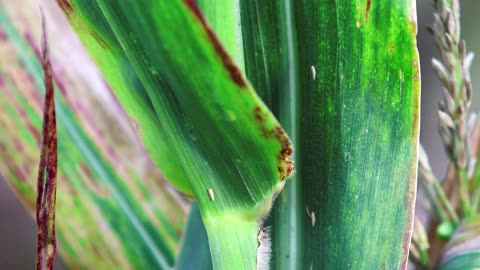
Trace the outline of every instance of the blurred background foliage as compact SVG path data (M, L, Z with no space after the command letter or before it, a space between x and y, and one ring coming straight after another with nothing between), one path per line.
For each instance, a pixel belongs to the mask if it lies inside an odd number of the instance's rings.
M139 171L147 172L152 185L158 187L156 183L164 183L159 172L148 159L140 158L145 156L143 150L130 126L117 124L123 121L116 121L115 117L126 117L113 96L109 93L97 71L86 55L68 54L72 46L80 46L79 41L72 35L62 37L62 43L52 45L52 52L59 48L59 53L67 54L68 58L57 58L58 61L81 61L82 70L66 70L79 80L78 85L82 84L81 80L91 80L92 89L76 89L80 94L71 98L81 106L88 106L88 95L103 95L101 99L108 103L113 110L104 116L117 125L105 125L105 130L115 130L114 134L120 135L113 139L122 140L127 149L135 149L140 152L121 153L117 166L133 166ZM422 101L421 132L420 139L430 158L434 173L441 179L446 173L447 161L443 146L437 131L437 115L438 103L441 99L441 86L431 67L431 57L440 57L433 38L424 28L433 22L433 15L432 0L418 0L417 6L419 29L417 38L421 62L422 82ZM35 260L36 228L34 221L24 208L4 181L0 181L0 256L0 269L32 269ZM471 68L471 73L474 91L473 95L472 112L476 112L480 107L480 94L478 90L478 83L480 71L480 36L478 32L480 4L477 0L462 0L461 5L462 38L466 40L468 49L477 55ZM20 15L23 27L23 31L32 33L32 38L38 39L40 31L39 25L26 23L33 20L28 16L39 16L38 7L38 2L34 0L0 0L0 10L10 12L17 10L23 10ZM2 37L0 33L0 60L1 70L8 70L13 67L8 66L9 56L8 48L1 41ZM423 193L419 192L417 202L417 211L420 217L425 216L422 212L429 211L422 202ZM54 27L68 27L66 22ZM101 106L93 106L84 109L97 109ZM188 210L186 206L180 210L184 213ZM56 269L63 269L58 259L59 264ZM48 10L47 12L59 12L59 10ZM45 0L45 2L53 2L53 0ZM132 159L138 163L132 164ZM168 186L161 184L164 188Z

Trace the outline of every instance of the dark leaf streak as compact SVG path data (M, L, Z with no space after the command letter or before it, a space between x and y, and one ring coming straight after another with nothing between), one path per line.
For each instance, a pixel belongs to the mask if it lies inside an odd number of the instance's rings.
M193 0L183 0L186 5L197 18L201 23L207 32L208 36L221 60L222 60L223 64L228 71L233 82L242 88L246 88L247 84L243 77L242 73L235 64L222 45L214 32L207 23L207 22L203 15Z
M207 32L209 38L217 53L220 57L225 67L228 71L233 82L242 88L247 88L248 86L241 72L226 51L213 31L208 24L205 18L193 0L182 0L201 23ZM284 180L292 175L294 169L292 160L290 159L293 152L292 146L290 140L281 126L277 126L272 130L268 130L262 125L262 133L267 137L273 137L282 143L282 148L278 157L279 162L278 171L280 175L280 180ZM262 110L258 105L254 109L254 113L255 119L261 123L265 121L266 118L262 115Z
M57 145L56 122L55 112L54 91L52 71L48 52L48 48L45 25L45 19L42 13L42 46L43 56L41 60L44 73L45 91L45 101L43 121L41 149L41 153L37 183L36 220L37 218L38 234L37 247L36 270L48 270L53 269L54 260L56 249L55 222L56 189L57 163Z

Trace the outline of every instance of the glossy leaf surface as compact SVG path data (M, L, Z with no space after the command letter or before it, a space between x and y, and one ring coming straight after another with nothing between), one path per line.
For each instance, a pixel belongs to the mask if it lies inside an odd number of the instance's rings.
M174 158L178 159L178 172L183 171L198 200L212 249L233 254L214 257L214 264L217 268L232 267L240 269L249 269L255 267L258 224L268 213L274 196L282 189L285 180L293 171L291 160L292 149L289 139L277 121L258 97L211 30L193 1L177 1L157 1L131 2L103 1L62 1L63 8L70 18L78 16L79 20L72 19L73 22L83 22L83 26L76 27L84 41L91 41L95 35L98 44L103 44L107 55L113 51L115 56L123 56L115 50L120 48L145 90L158 118L156 125L163 131L163 136L156 139L163 140L172 149ZM243 261L238 260L238 265L229 265L228 261L236 257L244 257ZM182 31L162 31L162 29L173 29L182 24ZM238 248L224 248L232 245L239 240ZM104 55L92 53L101 62ZM122 92L114 88L122 103ZM106 73L107 80L115 80ZM167 165L156 163L161 169ZM106 24L93 22L103 20ZM245 257L242 252L249 253Z
M294 142L296 175L277 199L270 223L273 229L273 252L274 269L405 269L412 226L415 193L420 83L418 55L416 48L416 14L414 1L370 1L268 1L265 5L254 1L244 1L242 7L242 24L247 76L282 123Z

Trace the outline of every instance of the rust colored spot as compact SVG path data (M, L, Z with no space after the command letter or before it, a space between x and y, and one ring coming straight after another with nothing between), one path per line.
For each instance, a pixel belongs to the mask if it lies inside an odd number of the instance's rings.
M371 6L371 0L367 0L366 9L366 20L368 20Z
M265 121L265 118L261 111L261 108L259 106L255 106L254 111L255 117L258 121L263 122Z
M107 43L95 32L93 31L89 31L89 33L98 43L103 49L108 49Z
M293 150L289 147L282 149L282 155L287 155L287 156L291 155Z
M233 82L242 88L246 88L247 84L242 75L241 72L235 64L222 45L214 32L207 23L206 20L194 1L192 0L182 0L193 13L202 24L208 35L210 40L212 43L217 53L220 57L225 67L228 71Z
M73 11L73 7L72 4L68 1L70 0L57 0L57 2L62 9L63 10L66 12L71 12Z
M389 52L392 53L394 48L394 45L391 43L389 43L388 48Z
M45 103L43 113L43 121L42 136L40 156L40 163L38 167L37 189L36 212L36 218L38 230L37 243L37 250L36 269L53 269L54 260L56 249L55 220L55 212L57 181L57 161L58 159L56 121L53 78L52 71L49 55L44 15L42 14L42 52L41 63L44 74L45 96Z

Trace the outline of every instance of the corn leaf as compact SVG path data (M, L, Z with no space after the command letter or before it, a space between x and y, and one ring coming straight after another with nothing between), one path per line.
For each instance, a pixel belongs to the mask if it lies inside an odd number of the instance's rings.
M260 100L213 33L193 1L176 1L164 1L119 2L115 1L62 1L64 10L70 18L78 16L84 24L77 28L84 41L91 42L94 34L107 51L111 52L111 46L117 49L119 44L145 89L158 118L156 125L160 127L166 141L179 161L179 170L184 172L197 198L208 234L215 268L220 269L252 269L256 267L256 254L258 227L270 209L273 197L282 189L285 180L293 170L290 157L292 150L289 139L276 120ZM96 23L102 15L110 30L106 31L104 25ZM172 28L182 25L182 31L163 31ZM103 55L93 53L98 62L102 62ZM105 72L107 80L114 80ZM164 165L157 163L161 170ZM142 130L150 128L143 125ZM122 102L121 92L118 97Z
M273 269L402 269L406 267L412 227L416 180L416 163L419 121L419 63L415 40L416 30L415 1L270 1L260 4L256 1L242 1L242 28L247 76L265 101L277 116L291 137L296 151L295 161L297 173L276 201L270 222L273 232Z
M43 112L43 122L40 161L38 173L37 184L36 219L38 228L37 247L36 270L52 270L54 266L54 260L56 252L56 242L55 219L57 180L57 160L58 156L57 149L57 142L56 121L54 91L52 70L49 56L44 17L42 15L42 67L44 75L45 91L45 99Z
M148 152L155 163L162 170L162 174L178 189L186 194L193 195L193 191L186 177L184 168L180 164L179 158L175 153L166 139L161 127L156 123L160 121L156 114L154 106L145 87L134 70L131 62L127 57L120 44L103 14L97 1L89 0L85 1L78 1L79 8L73 9L72 3L68 1L58 1L59 5L64 11L85 47L95 60L99 68L117 97L127 112Z
M193 203L182 241L181 251L178 257L176 268L178 270L209 270L213 269L207 235L203 222L201 218L200 210L197 204Z
M480 216L476 215L462 222L453 235L446 247L438 269L441 270L459 270L476 269L480 268Z
M60 253L66 265L72 269L169 269L173 267L180 243L179 239L188 205L165 181L152 163L135 135L128 118L113 97L69 28L59 9L45 8L49 32L50 55L55 83L57 120L58 152L58 180L56 224ZM20 0L13 6L0 1L0 144L0 171L32 215L35 210L36 170L33 166L39 162L42 106L41 96L45 94L37 40L40 32L40 19L32 1Z
M349 1L338 3L323 1L268 1L260 5L257 1L214 1L202 0L197 2L226 47L220 45L192 1L138 1L134 3L107 1L58 1L135 124L143 141L155 162L176 187L187 193L197 195L212 249L214 267L221 269L254 269L256 252L258 224L269 210L272 195L278 192L290 170L290 145L277 138L260 138L254 131L269 135L277 123L257 98L241 73L242 68L267 104L280 120L295 144L299 173L277 200L274 214L269 222L273 229L274 269L400 269L405 267L411 233L413 204L415 195L416 149L418 134L419 71L415 40L416 29L414 3L410 1ZM199 223L188 229L202 229ZM257 186L256 179L261 179L263 186ZM186 261L180 255L179 266Z

